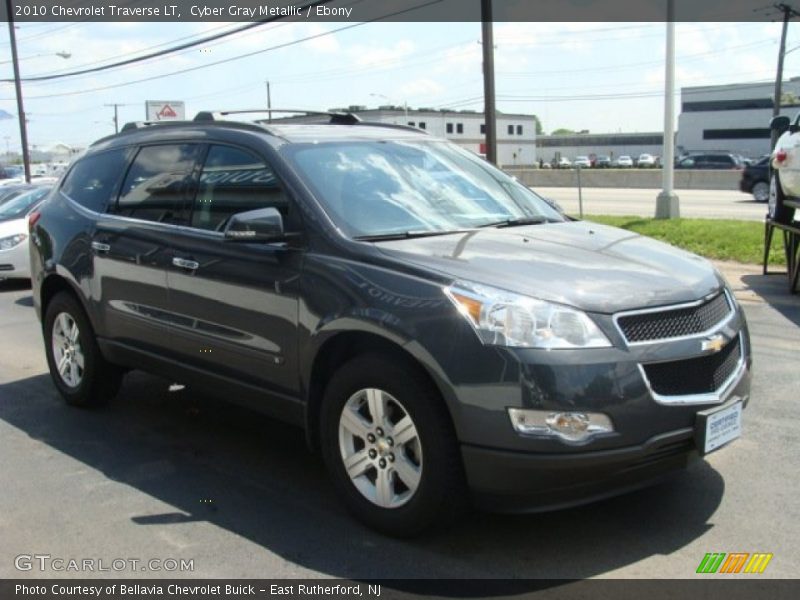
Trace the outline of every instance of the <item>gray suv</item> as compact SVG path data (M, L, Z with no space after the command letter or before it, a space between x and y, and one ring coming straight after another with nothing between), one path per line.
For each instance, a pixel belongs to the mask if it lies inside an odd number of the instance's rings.
M111 400L129 369L142 369L209 391L304 428L310 447L320 453L343 501L362 522L390 535L411 535L455 517L470 505L511 512L548 509L586 502L652 483L738 437L750 386L750 344L744 315L719 273L702 258L630 232L567 218L530 190L465 149L410 128L363 123L355 115L335 114L318 125L239 122L219 113L201 113L191 122L130 124L119 134L98 141L69 169L53 193L29 219L34 297L53 383L68 403L89 408Z

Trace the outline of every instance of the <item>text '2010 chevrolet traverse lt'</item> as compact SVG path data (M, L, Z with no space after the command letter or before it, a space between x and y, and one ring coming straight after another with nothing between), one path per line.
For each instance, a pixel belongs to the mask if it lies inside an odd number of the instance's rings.
M72 165L58 187L30 219L33 290L53 382L71 405L96 406L113 398L127 369L141 369L216 391L232 400L304 427L310 444L320 451L340 497L360 520L388 534L409 535L444 521L469 504L500 511L531 511L577 504L648 484L738 437L750 386L750 342L743 313L721 276L705 259L624 230L568 219L533 192L467 150L410 128L362 123L355 115L335 114L320 124L241 122L223 113L199 113L193 122L127 125L121 133L98 141Z

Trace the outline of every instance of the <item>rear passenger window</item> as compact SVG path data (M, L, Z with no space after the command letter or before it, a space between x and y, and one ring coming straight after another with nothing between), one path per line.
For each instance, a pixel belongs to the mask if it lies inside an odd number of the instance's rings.
M194 227L211 230L222 230L229 217L235 214L261 208L276 207L286 219L288 215L288 199L271 168L261 159L249 152L235 148L217 145L211 145L202 171L190 223Z
M178 224L186 224L188 213L186 194L191 181L200 148L199 144L173 144L142 147L130 168L123 184L118 201L116 212L121 215L145 220Z
M121 148L90 155L78 161L72 168L62 184L61 191L71 199L87 209L97 212L104 212L117 189L124 173L131 152L129 148Z

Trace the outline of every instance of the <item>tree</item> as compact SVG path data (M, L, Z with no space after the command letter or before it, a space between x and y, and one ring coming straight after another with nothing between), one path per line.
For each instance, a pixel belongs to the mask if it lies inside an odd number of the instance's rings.
M535 132L537 136L543 134L544 132L541 122L537 115L533 115L533 119L535 124Z
M564 128L560 128L553 131L552 131L551 135L563 135L574 134L575 132L576 131L570 129Z

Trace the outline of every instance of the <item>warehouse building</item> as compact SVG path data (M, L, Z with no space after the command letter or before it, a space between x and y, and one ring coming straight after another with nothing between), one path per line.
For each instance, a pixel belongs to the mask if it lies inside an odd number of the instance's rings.
M330 109L334 111L355 113L364 121L410 126L423 130L437 137L445 138L479 155L485 155L485 120L482 112L426 109L413 109L389 105L371 109L364 106L353 106ZM501 113L497 112L497 159L500 166L531 166L537 163L538 159L536 151L536 121L533 115ZM318 121L318 117L299 116L280 119L284 121L301 122Z
M602 134L580 133L539 136L536 142L538 156L546 162L552 163L559 158L566 157L571 161L578 156L586 156L591 159L602 156L607 156L613 159L626 155L635 160L642 154L646 153L655 156L661 156L663 149L663 132L646 132L644 133L608 133Z
M681 89L681 111L678 121L677 145L679 152L717 151L730 152L753 158L769 153L770 136L769 123L773 115L774 83L744 83L725 85L685 87ZM782 83L781 113L793 118L800 109L800 77Z

